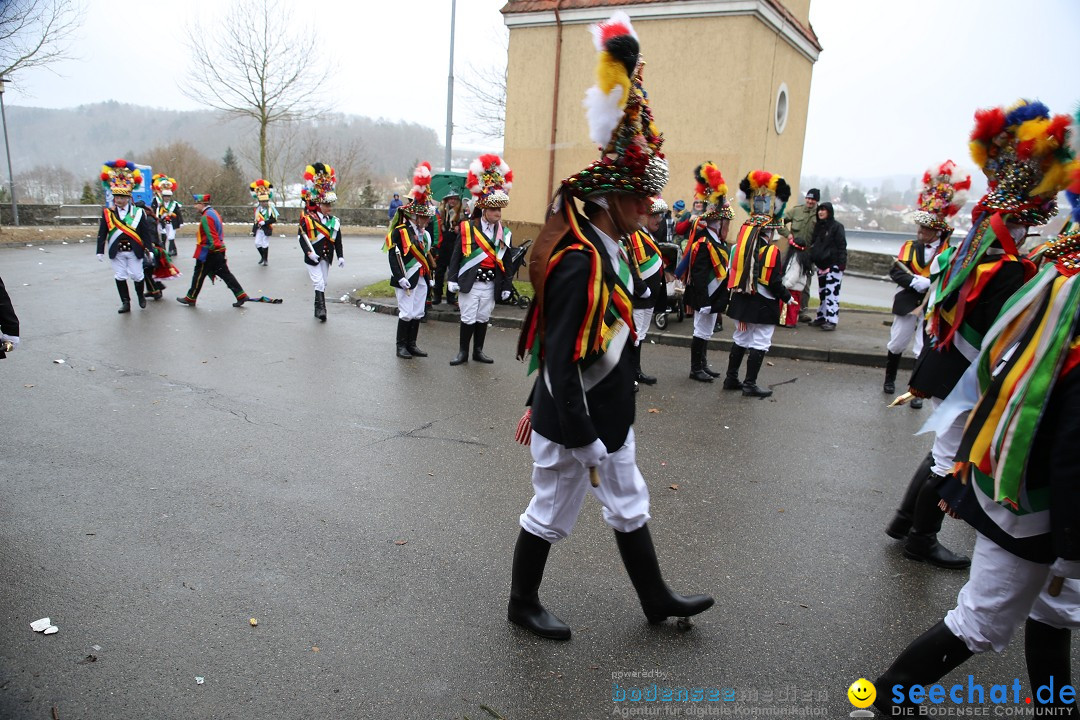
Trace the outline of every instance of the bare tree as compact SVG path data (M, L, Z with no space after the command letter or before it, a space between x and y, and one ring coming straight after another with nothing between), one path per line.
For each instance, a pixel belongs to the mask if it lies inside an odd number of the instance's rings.
M502 64L488 65L479 68L470 62L468 72L459 79L469 100L469 108L473 123L472 130L482 137L495 140L502 140L505 132L505 110L508 74L506 60L509 39L507 30L499 38L502 50L501 55L493 52L492 57L502 57Z
M320 61L319 35L293 20L289 5L279 0L234 0L224 18L209 30L196 21L187 30L193 65L183 92L188 97L234 116L254 119L258 127L259 169L262 177L270 177L267 154L268 132L272 126L320 114L326 108L320 96L320 89L330 76L331 66Z
M0 0L0 78L19 70L43 66L58 60L67 59L67 40L80 24L82 8L76 0Z

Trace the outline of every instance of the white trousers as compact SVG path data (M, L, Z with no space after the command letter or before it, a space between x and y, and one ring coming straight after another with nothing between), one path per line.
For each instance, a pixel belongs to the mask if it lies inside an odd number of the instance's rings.
M932 448L933 463L932 472L942 478L952 472L955 456L961 442L968 415L966 410L956 418L948 429L936 435ZM936 410L943 400L936 398L931 398L931 406Z
M489 319L495 303L494 296L494 283L476 281L468 293L459 292L458 297L460 316L460 321L465 324L486 323Z
M174 241L176 234L176 227L175 229L171 223L160 229L162 230L158 235L164 235L167 241Z
M254 245L258 248L269 248L269 238L260 227L256 232L254 238Z
M143 260L139 258L131 251L118 252L115 258L111 258L110 262L114 271L114 276L116 280L121 280L125 281L129 279L136 281L143 281L144 277Z
M715 331L717 313L705 313L699 310L694 312L694 318L693 337L709 340Z
M632 314L635 325L636 335L635 345L640 345L646 337L649 326L654 313L654 309L633 309Z
M745 323L737 322L733 335L734 343L745 348L767 352L771 347L771 341L775 327L771 324Z
M924 319L922 314L894 315L890 333L890 339L887 345L888 352L896 354L903 354L911 342L913 335L915 339L913 351L916 358L920 355L923 345L923 331Z
M395 288L399 311L398 315L400 320L414 320L422 318L425 314L428 285L425 277L421 276L417 282L417 286L408 291L399 287Z
M305 263L307 269L315 291L324 292L326 287L326 282L328 278L329 268L329 263L324 259L319 261L318 265L309 265Z
M552 543L566 537L571 533L579 514L586 494L590 492L602 503L604 520L618 532L632 532L649 521L649 492L636 463L636 445L634 431L632 427L623 446L609 456L598 468L600 483L595 489L590 484L588 470L573 457L569 449L534 432L531 436L531 450L534 461L532 481L535 494L519 520L521 528Z
M974 654L991 650L1003 652L1018 628L1029 617L1057 629L1080 629L1080 580L1066 579L1059 597L1051 597L1046 590L1051 579L1049 565L1036 563L1021 558L1005 550L979 532L976 538L969 579L959 592L956 607L947 614L944 621L951 632L963 641Z

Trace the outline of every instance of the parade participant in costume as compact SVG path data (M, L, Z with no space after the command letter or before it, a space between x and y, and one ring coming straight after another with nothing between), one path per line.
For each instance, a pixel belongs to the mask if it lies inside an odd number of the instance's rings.
M941 487L943 504L977 530L970 578L958 594L956 607L914 641L896 659L877 682L877 706L886 715L915 706L907 692L915 685L931 685L976 653L1004 651L1020 624L1025 623L1025 655L1036 715L1078 715L1070 669L1071 631L1080 627L1080 458L1074 450L1080 427L1080 236L1076 232L1051 240L1043 251L1047 265L1008 300L984 336L980 353L938 412L969 417L957 450L954 472ZM1080 193L1080 167L1074 161L1072 193ZM1040 184L1045 201L1058 183ZM1032 205L1028 209L1047 214L1049 207ZM1074 204L1073 216L1080 221L1080 208ZM1061 146L1052 150L1064 160ZM1050 126L1063 131L1055 118Z
M154 174L153 179L153 186L155 193L155 200L154 211L157 217L159 232L162 240L161 244L167 246L169 256L177 255L176 232L183 224L182 213L182 204L175 200L174 194L178 187L177 181L163 174Z
M600 55L597 84L586 93L591 139L603 149L600 159L563 182L533 248L529 268L535 294L518 346L519 358L528 358L530 370L539 370L532 397L531 430L522 429L522 435L531 439L534 496L519 520L521 528L515 548L507 619L544 638L569 639L571 629L541 605L538 594L551 544L571 533L587 491L603 503L605 521L613 527L620 554L649 623L658 623L670 616L690 616L710 608L714 599L704 595L685 597L672 592L663 581L648 527L649 493L635 460L633 354L627 350L634 333L631 303L631 270L617 238L635 231L653 196L659 194L667 180L667 164L660 150L663 139L654 123L642 84L637 38L625 13L617 12L610 21L591 27ZM575 197L584 201L585 216L576 209Z
M177 302L193 308L206 278L220 278L234 295L233 307L240 307L250 299L228 267L224 239L223 225L220 216L211 206L211 198L209 194L193 194L193 204L199 215L196 249L193 255L195 262L191 286L186 296L177 298Z
M835 220L833 206L829 201L818 204L817 219L811 240L810 257L817 270L819 294L819 305L816 318L809 324L827 331L835 330L838 323L840 289L847 260L847 249L844 225Z
M780 325L790 327L796 325L795 315L798 322L810 323L811 319L807 313L809 294L813 276L813 264L810 258L810 248L814 231L817 221L817 206L820 199L820 190L812 187L807 193L803 204L787 210L785 214L785 226L778 232L787 242L780 242L785 286L797 301L797 305L788 304L786 312L782 313Z
M14 310L10 297L7 292L2 278L0 278L0 359L6 358L6 353L17 349L20 343L20 333L19 320Z
M773 232L782 227L785 207L790 195L790 187L781 176L757 169L740 181L741 206L750 214L740 230L732 251L727 283L731 295L727 315L736 321L728 368L723 386L725 390L742 390L743 395L764 398L772 395L772 390L762 389L755 383L765 356L771 346L772 335L787 304L793 300L783 283L783 273L779 250L772 243ZM739 372L744 355L748 356L745 380L739 382Z
M691 355L690 378L704 382L711 382L721 374L708 367L707 346L728 303L729 294L726 283L728 272L729 250L726 243L732 212L726 198L727 186L718 167L713 162L707 162L695 168L695 209L700 203L702 212L693 222L689 232L685 262L675 271L682 276L685 283L684 301L694 312L694 325L690 349Z
M914 221L918 225L917 238L904 244L890 270L890 277L899 287L894 296L892 309L893 319L887 351L886 371L883 392L895 394L895 381L901 357L914 338L914 353L917 358L921 352L923 344L923 318L924 302L930 286L930 261L947 246L953 229L946 221L962 208L967 199L967 191L971 185L970 175L960 172L950 159L942 164L925 172L918 201L919 209L914 214ZM913 398L911 405L918 410L922 405L922 398Z
M278 218L278 212L276 207L273 203L274 189L272 183L260 178L248 185L255 203L252 231L255 246L260 256L259 265L268 266L269 241L273 234L273 226Z
M487 324L497 296L505 301L510 295L513 279L505 271L504 260L511 245L511 230L501 222L502 210L509 202L508 193L512 186L513 172L498 155L488 154L479 157L471 163L467 179L467 184L475 200L471 219L460 224L460 241L455 246L447 277L449 291L458 292L460 318L459 351L449 365L459 365L468 362L470 341L473 347L472 359L485 364L494 361L483 352L487 330Z
M426 357L427 353L417 347L416 342L420 323L425 314L429 285L433 275L432 239L426 227L434 212L430 199L431 168L429 162L423 162L415 169L413 179L414 185L408 196L409 202L399 208L392 221L382 249L388 253L391 281L397 297L398 319L396 342L396 354L398 358Z
M111 194L112 204L104 208L97 238L97 259L103 262L106 252L113 267L115 282L122 303L117 313L130 313L130 296L127 281L133 279L140 309L146 307L144 288L144 259L147 255L147 249L153 246L156 238L153 221L147 211L132 204L131 195L134 189L142 180L141 172L134 164L121 159L104 163L100 176L103 187Z
M1052 118L1042 103L1022 101L1013 107L977 111L971 144L972 157L987 176L989 189L973 211L973 227L964 240L938 254L931 262L930 293L927 303L926 328L930 342L923 348L909 383L909 395L931 399L934 408L947 396L982 348L983 337L1005 302L1035 271L1031 263L1019 257L1017 246L1029 226L1043 224L1057 212L1054 199L1064 183L1063 139L1068 122L1067 116ZM954 455L963 431L965 417L960 416L947 427L938 427L932 451L932 468L921 478L913 478L889 530L894 538L908 528L903 552L907 557L946 568L966 568L971 560L946 549L936 540L944 515L938 507L938 485L952 471Z
M298 230L298 239L315 293L314 306L314 317L322 322L327 322L325 291L330 266L336 253L339 267L344 267L345 263L339 218L331 215L332 206L336 199L336 174L331 166L318 162L306 167L304 177L305 188L308 192L308 209L301 217Z
M636 382L653 386L657 381L656 377L645 374L641 368L641 345L645 338L653 315L657 308L663 310L667 303L663 258L653 235L658 232L668 209L665 201L658 197L653 199L646 217L646 225L625 238L628 257L634 272L636 282L633 300L633 316L636 329L633 349L636 374Z
M462 204L460 195L456 189L451 188L444 197L436 221L439 237L435 244L436 262L432 300L433 304L441 304L447 271L451 262L456 247L460 241L460 226L467 216ZM457 294L447 291L446 298L448 304L457 304Z

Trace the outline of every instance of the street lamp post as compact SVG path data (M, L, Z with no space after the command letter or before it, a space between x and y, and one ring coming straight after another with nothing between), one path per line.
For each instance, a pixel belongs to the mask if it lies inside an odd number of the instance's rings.
M453 94L454 78L453 74L454 42L454 35L456 15L456 0L452 0L451 16L450 49L447 98L446 136L445 147L444 168L448 173L451 169L453 118Z
M0 120L2 120L4 140L9 176L9 192L11 199L14 226L19 226L18 208L16 200L12 169L11 158L6 122L6 114L4 109L3 96L5 88L5 84L10 81L8 78L0 77Z

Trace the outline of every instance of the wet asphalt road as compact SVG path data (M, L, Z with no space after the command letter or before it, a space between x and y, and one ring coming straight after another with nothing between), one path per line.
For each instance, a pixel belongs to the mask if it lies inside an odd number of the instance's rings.
M755 401L686 379L686 349L650 345L643 362L661 381L638 396L638 461L652 492L653 535L668 582L678 590L711 592L718 602L687 632L646 624L595 500L587 501L574 535L553 549L541 598L575 630L570 643L541 642L506 624L505 609L517 516L530 498L528 452L512 440L531 381L512 356L516 332L491 328L487 350L496 364L448 367L456 348L456 325L423 324L418 342L432 357L402 362L393 357L394 318L332 303L326 325L313 321L309 280L293 243L280 239L263 269L247 237L230 239L230 266L248 292L286 298L284 304L233 308L223 285L206 286L195 310L177 305L193 261L184 257L163 301L121 317L108 265L94 262L90 245L0 248L0 269L22 322L23 346L0 364L3 397L0 508L0 718L63 718L486 718L485 706L511 720L606 717L631 706L612 701L613 683L732 689L734 702L672 705L683 716L799 706L832 718L850 712L845 689L861 675L874 679L898 651L951 607L966 573L938 571L906 560L881 529L930 441L913 435L926 412L884 409L879 370L782 360L763 369L761 381L778 384L773 400ZM348 268L331 270L330 298L386 276L374 239L347 243ZM1025 677L1020 633L1006 654L974 658L952 676L989 684ZM952 548L970 552L974 535L951 520L941 537ZM30 631L29 623L47 615L61 630L48 638Z

